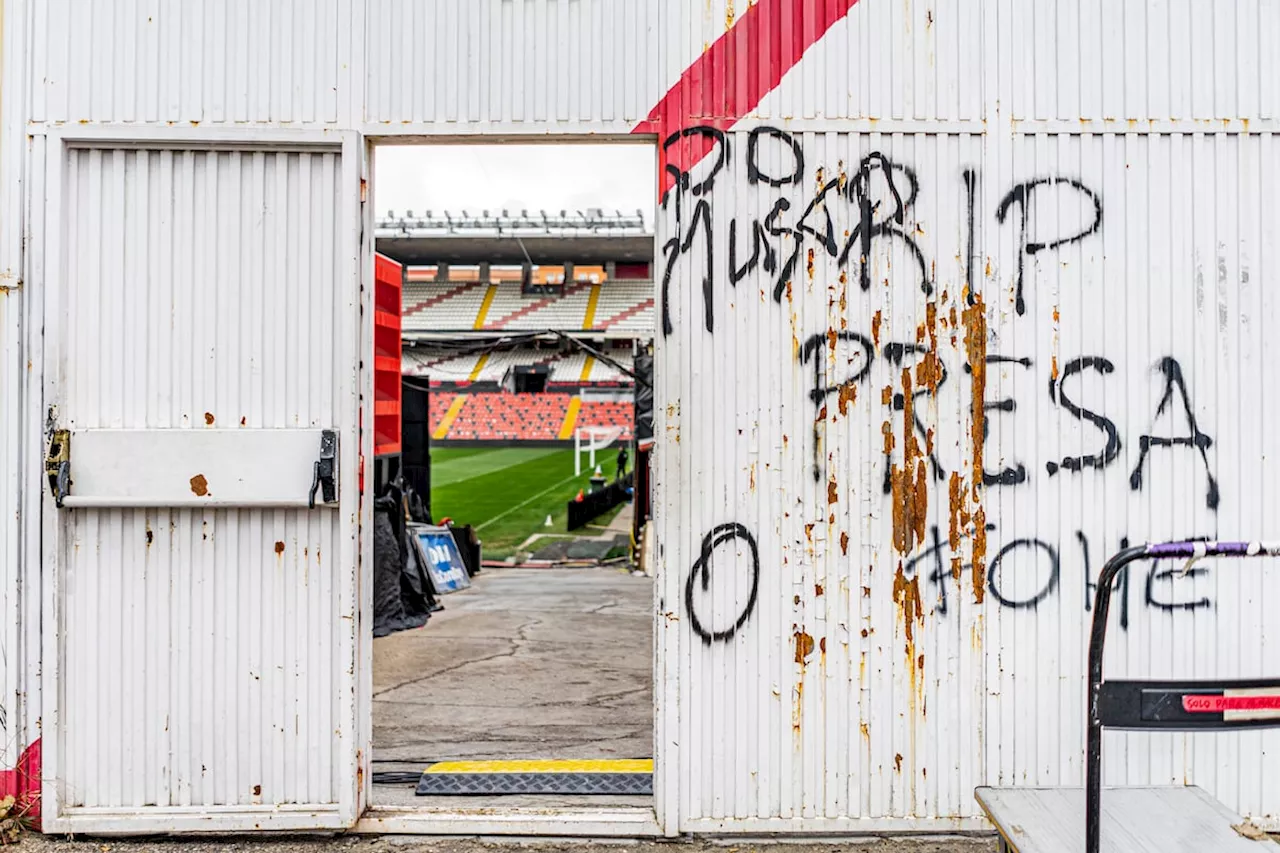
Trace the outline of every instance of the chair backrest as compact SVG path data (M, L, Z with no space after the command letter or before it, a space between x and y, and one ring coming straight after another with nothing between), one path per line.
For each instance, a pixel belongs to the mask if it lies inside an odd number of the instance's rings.
M1248 728L1280 727L1280 677L1239 681L1177 681L1103 680L1103 662L1110 601L1114 580L1129 563L1145 559L1186 559L1189 563L1205 557L1251 557L1280 555L1280 543L1187 541L1127 547L1109 559L1099 575L1091 624L1088 663L1087 773L1086 780L1086 853L1099 853L1102 779L1101 758L1103 729L1200 731Z

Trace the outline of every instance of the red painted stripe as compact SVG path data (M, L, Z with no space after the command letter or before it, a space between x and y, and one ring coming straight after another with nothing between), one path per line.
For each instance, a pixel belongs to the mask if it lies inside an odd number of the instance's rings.
M1228 711L1251 711L1280 710L1280 694L1272 695L1246 696L1198 695L1183 695L1182 700L1183 709L1188 713L1222 713Z
M31 818L36 829L40 830L41 760L41 740L37 739L24 750L13 769L0 770L0 797L13 796L16 800L18 814Z
M662 140L683 127L696 124L727 130L756 107L766 94L778 86L785 74L797 63L804 53L856 4L856 0L761 0L753 5L688 68L651 111L647 119L632 129L634 133L656 133ZM684 138L659 155L660 195L671 187L673 180L665 168L669 162L685 172L710 152L713 142L701 134Z

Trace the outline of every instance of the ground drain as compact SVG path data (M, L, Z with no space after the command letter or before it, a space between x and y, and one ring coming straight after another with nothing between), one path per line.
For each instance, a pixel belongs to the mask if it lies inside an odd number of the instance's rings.
M498 795L513 794L594 795L652 795L653 761L646 760L545 760L523 761L456 761L433 764L424 771L416 789L416 795Z

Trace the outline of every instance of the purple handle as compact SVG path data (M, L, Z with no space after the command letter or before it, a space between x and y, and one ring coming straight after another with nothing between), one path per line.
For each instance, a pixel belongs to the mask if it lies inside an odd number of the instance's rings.
M1280 555L1280 543L1232 541L1186 541L1165 543L1147 544L1145 552L1147 556L1161 558L1194 558L1210 556L1228 556L1239 557Z

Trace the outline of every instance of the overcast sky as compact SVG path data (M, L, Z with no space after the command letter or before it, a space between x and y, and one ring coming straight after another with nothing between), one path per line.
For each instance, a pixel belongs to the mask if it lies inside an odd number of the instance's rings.
M382 218L388 211L424 213L428 211L497 211L505 208L514 215L520 210L556 212L598 207L630 213L642 209L647 225L652 226L656 204L655 152L652 145L551 144L509 145L457 145L381 146L376 151L375 193L376 215Z

